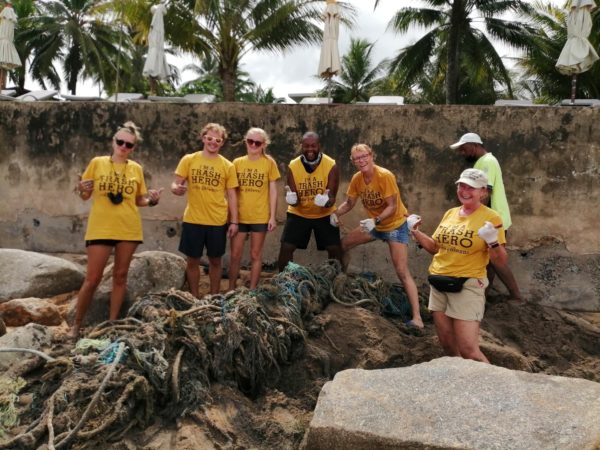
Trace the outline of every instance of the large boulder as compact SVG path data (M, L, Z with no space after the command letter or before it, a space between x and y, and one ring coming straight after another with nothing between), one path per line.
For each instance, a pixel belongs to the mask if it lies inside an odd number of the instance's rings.
M49 326L62 324L62 319L59 308L52 303L44 299L30 297L30 298L10 300L4 303L0 303L0 314L6 325L12 327L21 326L31 322Z
M25 326L17 328L0 338L0 349L5 348L23 348L41 351L50 346L52 338L52 333L47 327L36 324L29 324ZM30 358L38 358L30 353L16 352L0 352L0 370L4 371L10 369L15 370L14 365L25 364Z
M84 272L81 267L65 259L28 251L13 249L0 249L0 303L16 298L37 297L45 298L79 289L84 279Z
M185 273L186 261L180 256L172 253L160 251L145 251L133 256L128 275L126 299L121 309L121 315L124 315L137 298L146 294L154 292L162 292L172 288L181 289L185 281ZM96 324L108 319L109 315L110 296L112 289L112 264L109 264L104 272L103 279L95 293L84 320L84 325ZM76 302L76 298L72 303L68 316L70 323L73 319Z
M367 371L356 369L342 371L323 387L307 434L306 450L364 449L433 449L445 448L468 449L537 449L554 448L578 450L599 448L600 442L600 428L597 421L600 416L600 384L587 380L521 372L459 358L444 357L425 363L403 368Z

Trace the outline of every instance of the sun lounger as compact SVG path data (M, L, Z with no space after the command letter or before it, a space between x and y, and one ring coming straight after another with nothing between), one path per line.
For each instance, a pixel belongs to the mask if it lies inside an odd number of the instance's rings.
M143 99L144 95L140 93L116 93L118 94L114 94L106 99L107 101L112 102L129 102Z
M500 99L495 101L494 105L497 106L535 106L531 100L508 99L507 99Z
M561 101L561 106L581 106L600 107L600 100L598 99L574 99L574 103L571 103L571 99L566 99Z
M368 103L371 104L381 104L400 105L404 105L404 97L402 96L372 96L371 98L370 96Z
M15 99L14 97L2 94L0 94L0 101L15 101Z
M190 101L186 98L182 97L162 96L148 96L148 100L154 102L178 103L190 103Z
M188 94L183 97L184 98L190 103L213 103L215 100L215 95L209 94Z
M100 101L104 100L100 97L96 96L81 96L66 94L61 94L61 96L64 100L71 101Z
M16 90L12 89L4 89L0 91L0 95L12 97L15 97L16 95Z
M23 102L39 101L43 101L52 100L59 92L55 90L40 90L38 91L32 91L28 93L15 97L15 100Z
M304 97L300 102L300 104L327 104L332 103L332 99L331 98L321 97Z

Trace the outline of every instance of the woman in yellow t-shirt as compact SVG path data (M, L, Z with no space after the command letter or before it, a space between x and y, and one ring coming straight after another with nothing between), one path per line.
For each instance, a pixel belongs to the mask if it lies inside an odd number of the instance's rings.
M238 179L238 201L239 221L238 234L231 239L231 247L229 277L229 289L235 289L240 267L240 263L247 234L250 233L250 247L251 267L250 288L254 289L258 283L262 267L262 254L267 231L272 231L277 226L275 217L277 200L276 180L281 177L275 160L264 152L270 141L268 135L262 128L252 128L247 131L244 141L246 146L247 155L237 158L233 161Z
M420 329L424 327L420 312L417 287L408 267L408 247L409 237L406 222L407 210L401 199L400 192L395 176L392 172L374 163L375 156L371 147L365 144L356 144L352 147L350 158L358 171L352 178L346 194L346 200L331 217L332 224L336 223L338 218L353 209L359 197L369 218L361 220L359 226L348 233L342 240L342 248L344 252L343 265L348 266L349 256L348 251L356 246L377 240L381 240L387 243L394 268L398 277L402 283L411 307L412 317L407 323L408 326Z
M128 270L134 252L143 239L141 219L138 206L154 206L158 204L162 190L147 190L141 165L128 158L142 138L138 127L132 122L127 122L118 128L112 139L112 155L93 158L82 175L77 187L80 198L84 200L93 199L85 237L87 260L87 270L85 279L79 291L74 322L71 334L75 338L79 336L80 328L95 291L101 281L104 269L114 248L113 284L111 294L109 320L117 320L125 295Z
M487 194L488 179L485 173L477 169L466 169L456 182L458 199L462 206L447 210L432 237L428 236L417 228L421 223L421 218L416 215L409 216L407 220L409 229L419 244L434 256L429 269L429 282L431 286L429 302L440 343L448 356L460 356L464 358L489 363L479 347L479 330L485 307L485 289L488 284L486 269L488 262L500 267L507 265L508 256L504 247L505 236L501 218L497 213L483 204Z

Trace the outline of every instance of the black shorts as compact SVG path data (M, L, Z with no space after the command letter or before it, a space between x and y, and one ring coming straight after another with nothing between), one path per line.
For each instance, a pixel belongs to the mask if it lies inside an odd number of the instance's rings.
M330 224L330 216L314 219L305 218L291 213L287 213L287 220L281 238L281 242L291 244L300 249L306 249L312 232L314 230L315 237L318 250L324 250L331 246L340 246L340 235L339 228L335 227Z
M85 246L87 247L95 245L101 245L114 247L118 244L122 242L131 242L141 244L144 242L142 241L130 241L124 240L102 239L96 239L94 240L86 240L85 242Z
M268 230L268 224L248 224L240 223L238 226L238 232L244 233L253 232L267 232Z
M225 253L226 243L227 225L218 226L194 224L183 222L182 227L182 233L179 247L179 251L189 257L194 258L200 258L206 246L206 253L208 257L221 257Z

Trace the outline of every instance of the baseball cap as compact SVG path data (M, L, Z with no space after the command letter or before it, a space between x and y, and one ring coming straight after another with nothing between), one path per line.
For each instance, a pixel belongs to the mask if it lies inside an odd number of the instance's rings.
M456 149L464 144L469 143L475 143L483 145L483 143L479 135L475 133L465 133L459 140L459 141L451 145L450 146L451 149Z
M488 179L485 173L478 169L471 168L465 170L461 173L460 178L454 184L463 183L477 189L487 187L488 183Z

